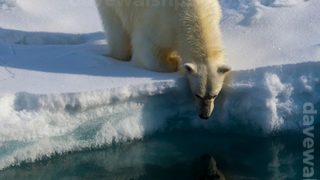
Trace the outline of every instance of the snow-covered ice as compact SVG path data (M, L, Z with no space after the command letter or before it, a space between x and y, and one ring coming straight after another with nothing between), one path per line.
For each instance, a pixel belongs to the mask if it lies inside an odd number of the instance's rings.
M186 128L202 128L214 132L243 133L255 135L265 135L290 131L299 133L301 129L302 106L306 102L314 103L316 107L320 106L320 30L320 2L301 0L221 0L224 14L222 29L228 60L234 70L231 81L218 99L212 120L205 122L198 119L193 102L185 79L177 74L156 73L134 67L125 62L120 62L104 56L107 46L93 1L83 0L0 0L0 169L26 161L32 161L52 154L104 146L111 143L143 138L146 135L161 131Z

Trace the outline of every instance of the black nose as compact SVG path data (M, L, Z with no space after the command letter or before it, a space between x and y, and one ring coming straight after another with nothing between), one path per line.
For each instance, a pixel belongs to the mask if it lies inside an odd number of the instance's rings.
M199 115L201 119L202 119L206 120L210 118L210 116L203 115Z

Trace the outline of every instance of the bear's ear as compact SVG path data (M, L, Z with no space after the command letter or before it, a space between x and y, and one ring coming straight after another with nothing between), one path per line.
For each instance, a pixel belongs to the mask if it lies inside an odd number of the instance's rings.
M191 63L186 63L185 62L184 67L186 71L186 72L190 73L194 73L197 72L197 68L195 64Z
M224 74L230 71L231 71L231 67L227 65L223 65L218 68L218 73Z

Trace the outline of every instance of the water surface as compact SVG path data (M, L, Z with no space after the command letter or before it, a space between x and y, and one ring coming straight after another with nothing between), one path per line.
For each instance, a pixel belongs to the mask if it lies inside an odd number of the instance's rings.
M198 160L203 154L208 153L212 154L215 158L218 164L218 168L223 172L228 179L273 179L277 180L284 179L301 179L303 166L302 153L302 136L292 135L284 135L272 137L257 137L233 134L233 135L216 134L201 130L184 131L159 133L148 136L143 139L120 144L115 144L97 149L89 149L79 152L71 152L32 163L23 163L21 166L8 168L1 172L0 179L196 179L197 175L196 170L198 166ZM316 159L320 159L317 154Z

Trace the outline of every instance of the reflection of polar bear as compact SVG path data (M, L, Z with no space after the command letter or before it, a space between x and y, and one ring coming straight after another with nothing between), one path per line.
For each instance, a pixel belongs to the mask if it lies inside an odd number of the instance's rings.
M211 155L207 154L206 154L201 157L201 160L199 164L200 166L200 180L225 180L225 177L219 169L218 171L217 165L215 160Z
M120 60L129 60L132 56L132 63L140 67L154 71L165 72L171 72L178 71L183 66L182 71L188 79L192 92L196 98L198 110L200 117L206 119L210 117L214 106L214 101L221 90L226 73L230 71L230 68L224 64L224 55L221 43L221 38L219 24L221 17L221 11L218 0L96 0L97 6L101 15L110 49L109 56L113 57Z

